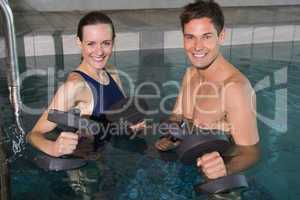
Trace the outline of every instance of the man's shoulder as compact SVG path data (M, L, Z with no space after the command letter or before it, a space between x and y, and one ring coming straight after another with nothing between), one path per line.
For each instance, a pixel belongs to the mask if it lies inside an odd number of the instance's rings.
M247 96L253 93L254 93L254 91L249 80L241 73L239 72L237 73L236 73L230 77L224 82L224 86L226 94L229 98L240 97Z

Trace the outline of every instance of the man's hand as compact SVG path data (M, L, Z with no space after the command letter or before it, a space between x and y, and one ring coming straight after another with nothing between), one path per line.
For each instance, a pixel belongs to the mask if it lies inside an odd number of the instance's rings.
M225 164L223 159L218 152L211 152L213 153L209 153L205 154L197 159L197 165L203 172L207 177L209 179L214 179L228 175L227 174L227 172Z
M80 137L76 134L71 132L61 132L61 133L54 143L52 151L53 152L52 155L56 157L57 157L68 154L72 154L76 148L78 143L78 138Z

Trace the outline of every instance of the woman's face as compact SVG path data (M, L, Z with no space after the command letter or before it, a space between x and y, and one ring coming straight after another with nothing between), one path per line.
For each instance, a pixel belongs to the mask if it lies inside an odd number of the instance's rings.
M111 26L108 24L97 24L93 25L87 25L83 27L82 41L80 41L78 37L77 39L80 47L82 52L83 62L82 60L82 65L93 68L99 69L103 69L106 65L106 64L112 53L113 43L112 33Z

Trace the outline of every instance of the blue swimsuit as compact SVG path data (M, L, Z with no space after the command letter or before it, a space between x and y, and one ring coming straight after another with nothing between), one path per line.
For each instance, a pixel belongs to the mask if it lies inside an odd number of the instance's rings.
M106 85L101 84L88 75L81 71L76 70L75 72L80 74L88 84L92 91L94 101L94 105L92 114L89 119L95 120L102 123L105 127L106 126L108 122L105 116L104 112L110 109L111 106L122 99L125 98L122 92L108 72L106 72L109 78L109 83L110 84ZM98 142L102 142L97 139L97 134L96 137L96 146Z
M119 101L124 98L125 98L116 83L110 75L110 74L106 72L109 78L109 83L110 84L106 85L101 84L88 75L83 72L77 70L73 72L75 72L79 73L85 80L88 84L92 91L94 102L94 106L92 114L90 118L94 120L101 121L105 119L105 117L103 113L108 110L115 103Z

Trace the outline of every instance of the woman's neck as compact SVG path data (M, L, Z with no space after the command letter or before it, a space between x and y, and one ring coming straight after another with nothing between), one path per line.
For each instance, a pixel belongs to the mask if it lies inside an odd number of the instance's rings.
M102 84L108 84L109 82L109 78L104 68L99 69L93 68L88 66L83 63L81 63L78 68L80 70L84 72L94 79Z

